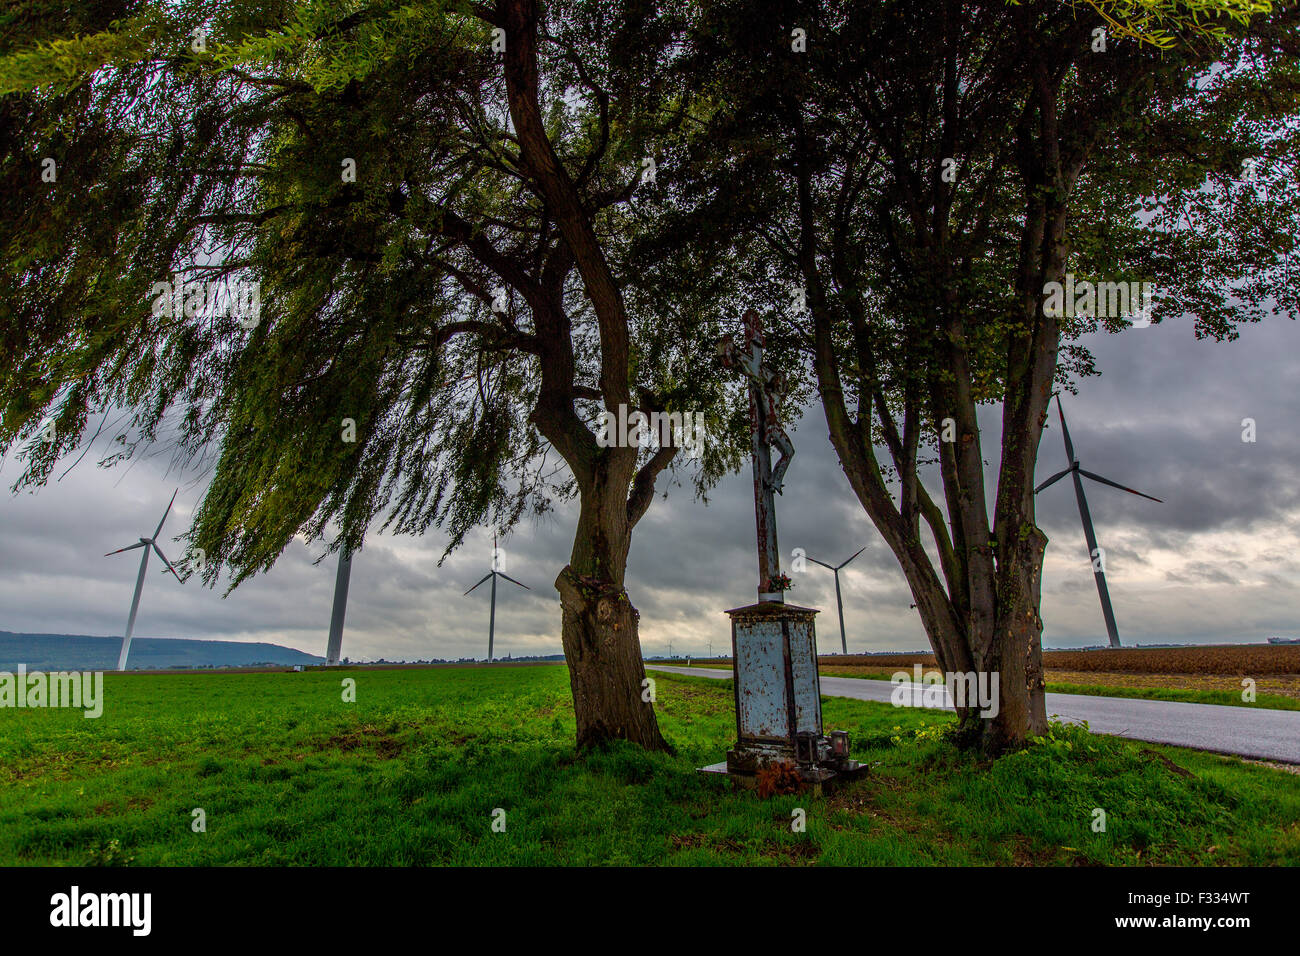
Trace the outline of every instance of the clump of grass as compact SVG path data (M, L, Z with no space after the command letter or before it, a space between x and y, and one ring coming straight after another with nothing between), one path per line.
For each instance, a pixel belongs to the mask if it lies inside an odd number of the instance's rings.
M90 867L104 867L125 866L130 864L134 858L125 854L122 849L120 841L116 839L112 839L103 844L94 844L88 850L83 865Z

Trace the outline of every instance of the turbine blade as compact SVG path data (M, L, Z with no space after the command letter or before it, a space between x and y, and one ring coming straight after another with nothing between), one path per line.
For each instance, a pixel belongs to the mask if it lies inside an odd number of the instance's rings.
M814 558L804 555L808 560L816 564L831 570L835 570L834 566L831 565Z
M466 596L483 583L488 580L492 577L493 572L490 572L486 575L478 582L475 585L465 592Z
M864 551L865 551L865 546L857 552L848 559L843 562L834 570L838 570L843 568L847 565Z
M1080 474L1096 481L1160 503L1164 503L1162 500L1122 485L1091 472L1079 468Z
M162 528L165 521L168 516L179 489L177 488L174 492L169 504L156 529L153 538L156 539Z
M146 542L141 541L135 544L128 546L106 554L103 556L109 556L146 546Z
M155 542L153 545L153 549L178 581L182 583L179 575L170 561L156 544Z
M1060 472L1059 472L1048 479L1035 488L1035 494L1067 475L1074 469L1068 468Z
M516 584L522 588L532 590L526 585L524 585L516 580L510 577L503 572L497 572L500 577L504 578L509 581Z
M1075 457L1073 447L1064 416L1063 409L1058 392L1056 396L1058 407L1058 413L1062 426L1064 443L1067 453L1068 458L1071 464L1075 461Z

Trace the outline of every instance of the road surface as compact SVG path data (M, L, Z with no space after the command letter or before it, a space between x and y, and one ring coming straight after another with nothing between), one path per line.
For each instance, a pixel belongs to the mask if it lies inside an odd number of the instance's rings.
M1260 708L1068 694L1047 693L1046 703L1048 715L1072 722L1086 721L1092 731L1140 740L1300 765L1300 711L1285 711ZM890 702L895 685L885 680L821 676L821 694L870 701ZM733 675L729 669L651 665L647 668L694 676L728 679Z

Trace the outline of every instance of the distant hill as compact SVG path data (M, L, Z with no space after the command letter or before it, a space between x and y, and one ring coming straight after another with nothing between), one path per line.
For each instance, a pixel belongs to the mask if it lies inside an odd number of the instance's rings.
M209 640L136 638L132 641L128 670L176 668L212 668L263 665L323 664L324 658L274 644ZM20 662L29 670L110 670L115 668L121 646L121 637L15 633L0 630L0 671L14 672Z

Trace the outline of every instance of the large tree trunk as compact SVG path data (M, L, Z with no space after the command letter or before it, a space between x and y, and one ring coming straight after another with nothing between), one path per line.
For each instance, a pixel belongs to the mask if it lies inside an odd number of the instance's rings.
M638 614L625 593L614 588L611 582L578 577L567 566L555 581L563 607L563 646L568 665L577 727L577 749L584 750L613 739L628 740L650 750L672 751L658 729L655 712L643 685L645 673L638 637Z
M993 632L983 647L967 640L973 629L968 618L952 606L937 578L908 572L908 580L939 667L946 672L998 675L997 714L985 717L978 702L957 707L959 721L958 742L993 756L1025 745L1030 737L1044 734L1048 730L1041 646L1042 621L1039 615L1041 572L1047 537L1030 524L1030 531L1016 539L999 560L996 588L988 603L995 608ZM900 556L906 572L910 566L909 556Z
M1045 734L1047 721L1041 647L1042 622L1039 613L1041 571L1046 542L1045 536L1035 526L1027 525L1030 530L1002 549L998 578L997 612L992 643L982 669L999 675L999 711L992 719L969 713L965 720L972 733L972 740L986 753L995 754L1025 746L1030 737Z
M614 739L628 740L650 750L673 751L659 731L653 704L643 682L646 678L638 632L638 616L623 587L629 538L626 495L616 482L613 487L601 482L583 490L579 520L570 562L555 579L563 610L562 640L569 671L577 728L577 749L584 750Z

